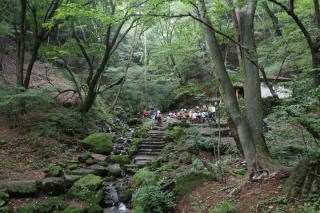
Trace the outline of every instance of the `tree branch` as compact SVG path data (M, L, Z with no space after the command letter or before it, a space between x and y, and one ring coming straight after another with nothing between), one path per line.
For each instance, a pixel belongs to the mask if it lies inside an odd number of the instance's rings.
M99 91L98 90L96 94L100 94L113 87L120 84L124 79L126 77L122 76L121 78L111 84L107 86L103 89Z

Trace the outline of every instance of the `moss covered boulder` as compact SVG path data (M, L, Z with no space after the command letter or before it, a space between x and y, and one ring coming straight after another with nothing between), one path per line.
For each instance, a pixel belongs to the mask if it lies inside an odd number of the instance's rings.
M122 165L126 164L130 164L130 160L131 161L129 156L127 155L110 155L106 158L106 162L111 163L116 163Z
M82 141L82 145L86 148L87 148L93 151L94 152L101 154L109 154L112 152L113 148L113 139L111 135L107 133L95 133L90 135Z
M7 192L10 196L24 197L29 196L36 196L38 193L37 182L34 180L24 180L20 181L16 181L2 182L0 184L0 188L5 188Z
M58 195L64 193L64 184L62 180L62 179L55 177L50 177L42 180L41 186L44 194L51 195Z
M174 191L178 198L180 198L185 194L191 191L198 186L204 182L208 181L213 180L212 175L211 177L210 173L204 172L190 172L190 173L182 175L176 179L176 185Z
M64 173L62 168L59 166L52 166L50 167L46 169L45 168L46 177L59 177L63 176Z
M72 187L70 188L68 192L68 196L69 196L76 199L86 201L90 203L100 203L103 197L102 183L103 181L101 177L90 174L83 177L74 183Z

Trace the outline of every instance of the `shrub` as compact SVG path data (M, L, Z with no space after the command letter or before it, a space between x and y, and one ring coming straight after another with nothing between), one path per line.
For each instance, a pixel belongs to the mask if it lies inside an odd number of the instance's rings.
M184 129L180 127L174 127L173 129L168 132L166 139L167 141L174 142L178 141L184 134Z
M213 211L211 212L216 213L232 213L236 212L237 208L235 203L233 202L225 201L223 201L221 202L211 210Z
M155 213L169 212L175 205L173 197L173 194L170 192L162 191L160 186L154 185L147 185L149 186L144 186L136 190L133 195L133 199L134 213L148 213L157 212Z
M138 187L144 185L152 184L156 182L157 178L157 176L155 172L150 171L146 168L145 168L138 170L132 178L132 181L135 187Z
M135 129L135 130L132 135L135 137L140 138L142 138L147 137L149 129L147 128L142 128L138 129Z

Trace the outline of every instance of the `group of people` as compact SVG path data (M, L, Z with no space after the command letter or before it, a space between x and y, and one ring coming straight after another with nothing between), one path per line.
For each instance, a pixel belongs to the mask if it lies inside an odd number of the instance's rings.
M176 118L185 122L196 123L205 123L206 119L209 122L214 121L215 123L216 119L216 114L219 107L219 103L217 102L214 103L209 105L210 106L204 105L201 109L198 105L193 111L192 109L188 111L187 109L181 109L179 112L175 113L170 112L168 115L168 118Z

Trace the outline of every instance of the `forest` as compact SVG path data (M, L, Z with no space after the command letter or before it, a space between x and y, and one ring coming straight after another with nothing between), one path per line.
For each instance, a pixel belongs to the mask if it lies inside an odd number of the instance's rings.
M0 0L0 213L251 213L320 213L320 17L319 0Z

